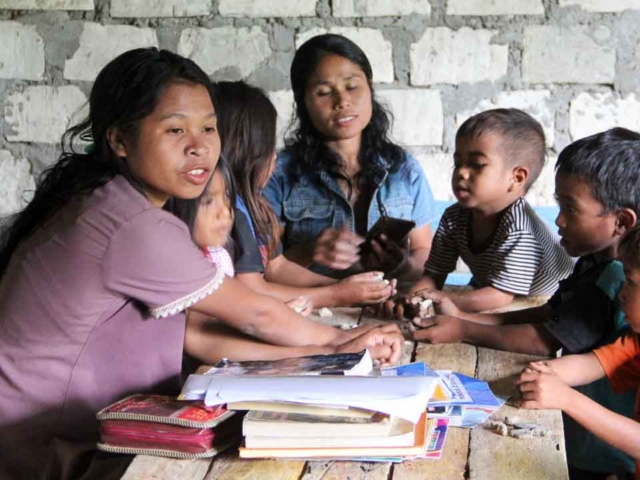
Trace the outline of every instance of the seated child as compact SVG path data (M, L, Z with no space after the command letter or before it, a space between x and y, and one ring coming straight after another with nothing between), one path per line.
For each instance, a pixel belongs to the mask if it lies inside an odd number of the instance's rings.
M468 265L473 275L472 284L476 289L472 291L446 294L458 307L466 311L477 311L500 307L510 303L515 295L549 295L555 291L558 281L569 275L574 263L559 244L557 237L527 203L524 196L542 171L545 155L545 137L541 125L529 115L517 109L495 109L480 113L466 120L457 132L452 187L458 202L446 209L438 227L424 271L424 276L414 288L413 292L426 288L442 288L448 274L455 269L459 257Z
M624 266L625 282L619 294L621 305L632 331L628 334L620 337L613 343L579 355L571 355L545 362L534 362L527 367L516 382L522 394L521 407L541 409L556 408L561 410L605 442L625 452L635 459L636 479L640 478L640 425L636 422L640 420L640 341L638 335L640 331L640 225L636 225L622 239L618 247L618 257ZM570 387L591 383L603 377L607 378L616 392L632 390L636 393L635 421L605 407Z
M640 214L640 140L640 134L621 128L614 129L578 140L560 152L556 166L556 196L560 209L556 222L562 239L561 244L570 255L580 257L571 276L561 282L557 291L545 305L524 310L493 314L466 313L455 307L450 300L436 292L424 292L420 297L433 299L439 316L414 320L422 329L414 333L414 338L434 343L463 342L510 351L549 356L562 348L562 354L582 353L613 341L628 328L617 296L624 281L622 266L616 259L618 244L622 235L635 225ZM565 436L570 467L588 471L613 472L620 468L632 471L633 463L629 457L599 441L568 418L565 422ZM633 396L616 396L603 381L585 386L583 391L593 399L620 413L630 416L633 410Z
M336 306L366 303L376 303L386 300L394 291L394 284L384 280L381 272L369 272L352 276L340 281L317 274L287 259L282 253L278 221L267 200L261 194L275 167L276 131L277 112L267 95L260 89L239 80L238 82L220 82L215 85L214 96L218 117L218 124L222 145L222 155L229 165L236 188L235 204L235 223L231 233L232 241L231 249L238 281L259 293L285 301L303 296L308 298L315 307Z
M170 204L170 208L176 215L185 220L192 234L193 241L210 261L216 264L227 276L235 277L235 270L233 261L226 247L230 241L229 237L234 223L234 210L231 206L232 200L235 196L234 184L229 167L221 156L209 183L201 195L195 201L174 199ZM301 296L285 302L297 312L307 316L311 313L313 306L307 297Z

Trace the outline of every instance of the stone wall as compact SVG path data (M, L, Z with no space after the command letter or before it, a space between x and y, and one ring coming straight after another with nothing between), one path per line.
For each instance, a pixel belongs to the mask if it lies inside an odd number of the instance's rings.
M186 55L199 63L214 80L242 78L267 90L280 112L282 132L293 108L287 73L296 47L308 37L326 31L342 33L362 46L373 64L376 94L395 112L394 138L420 158L438 200L452 200L449 182L454 135L458 125L471 114L495 106L511 106L527 110L543 124L547 135L548 165L529 198L536 205L553 205L553 157L572 140L617 125L640 130L639 66L640 54L640 0L78 0L0 0L0 200L0 217L20 208L40 171L58 157L58 142L68 123L79 118L97 72L115 55L134 47L155 45Z

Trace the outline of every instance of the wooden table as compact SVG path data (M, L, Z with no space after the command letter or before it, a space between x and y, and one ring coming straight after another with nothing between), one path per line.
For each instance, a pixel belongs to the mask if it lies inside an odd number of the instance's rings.
M379 480L395 479L400 480L423 479L517 480L568 479L561 412L553 410L537 411L520 409L510 406L508 401L492 418L501 420L506 416L516 416L525 422L535 422L550 429L553 433L547 437L520 440L502 436L480 426L473 429L449 428L443 456L438 460L413 460L398 464L365 462L290 461L274 460L251 460L239 459L236 451L229 451L211 460L177 460L140 455L136 457L122 478L128 480L167 480L172 479L211 480L331 480L354 479ZM454 370L489 382L495 394L509 396L515 393L514 378L528 362L540 358L460 344L430 345L406 341L401 363L424 361L434 368ZM381 322L358 308L333 309L334 316L321 320L338 326ZM510 306L511 310L537 304L536 300L522 300Z

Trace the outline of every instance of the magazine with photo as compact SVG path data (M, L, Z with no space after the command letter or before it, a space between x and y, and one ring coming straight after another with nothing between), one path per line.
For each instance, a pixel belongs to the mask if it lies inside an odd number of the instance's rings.
M368 375L373 367L371 356L366 349L358 353L347 353L324 355L316 355L270 361L254 361L234 362L224 359L216 365L206 370L205 375L263 375L267 376L304 375Z

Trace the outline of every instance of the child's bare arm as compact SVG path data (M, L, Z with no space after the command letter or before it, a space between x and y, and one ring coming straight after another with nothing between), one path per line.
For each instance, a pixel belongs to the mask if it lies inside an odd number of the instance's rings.
M236 278L246 286L257 292L277 299L284 302L302 296L309 298L315 307L328 307L361 304L379 303L388 299L394 292L394 287L387 282L379 281L381 273L375 272L370 272L351 277L334 284L324 286L304 288L278 284L268 281L258 272L238 274Z
M423 329L415 331L413 335L415 340L433 343L452 343L463 342L485 347L514 352L538 355L550 355L555 353L561 346L554 337L550 334L540 325L530 324L508 325L487 325L466 321L455 317L438 316L430 318L418 319L413 321Z
M444 284L446 276L423 275L420 279L414 286L411 290L411 294L424 290L440 290Z
M251 337L218 321L197 312L189 311L187 318L184 347L186 352L207 364L213 364L223 358L239 361L248 360L271 360L319 354L358 352L368 348L373 359L379 360L384 364L398 362L404 339L395 325L387 325L375 327L369 326L353 328L342 338L343 342L336 345L318 345L284 346L270 344Z
M575 390L562 381L553 369L541 362L529 366L521 375L516 382L523 396L521 408L545 409L554 408L561 409L584 427L606 442L632 456L636 461L640 459L640 424L629 418L610 411L581 393ZM587 365L592 365L591 359L587 359ZM584 364L585 357L578 361Z
M298 287L313 287L329 285L337 282L335 279L318 274L296 263L289 260L283 255L279 255L268 262L264 277L268 281L284 285L288 285Z
M308 355L332 353L333 348L326 346L316 346L284 347L261 342L225 325L218 321L209 319L205 316L196 314L189 314L185 334L185 351L205 364L214 364L224 358L236 361L261 360L274 360Z
M408 302L415 304L425 299L429 299L433 301L437 313L444 315L457 317L471 322L489 325L501 325L531 323L540 323L552 316L552 308L547 304L536 307L507 312L493 313L477 313L464 311L457 307L452 301L449 292L432 291L425 291L417 292Z
M584 385L600 379L605 376L605 372L597 358L591 351L585 354L567 355L544 363L565 383L570 386Z
M514 294L491 287L485 287L468 291L452 292L447 292L446 294L458 308L466 312L476 312L503 307L507 305L513 301Z

